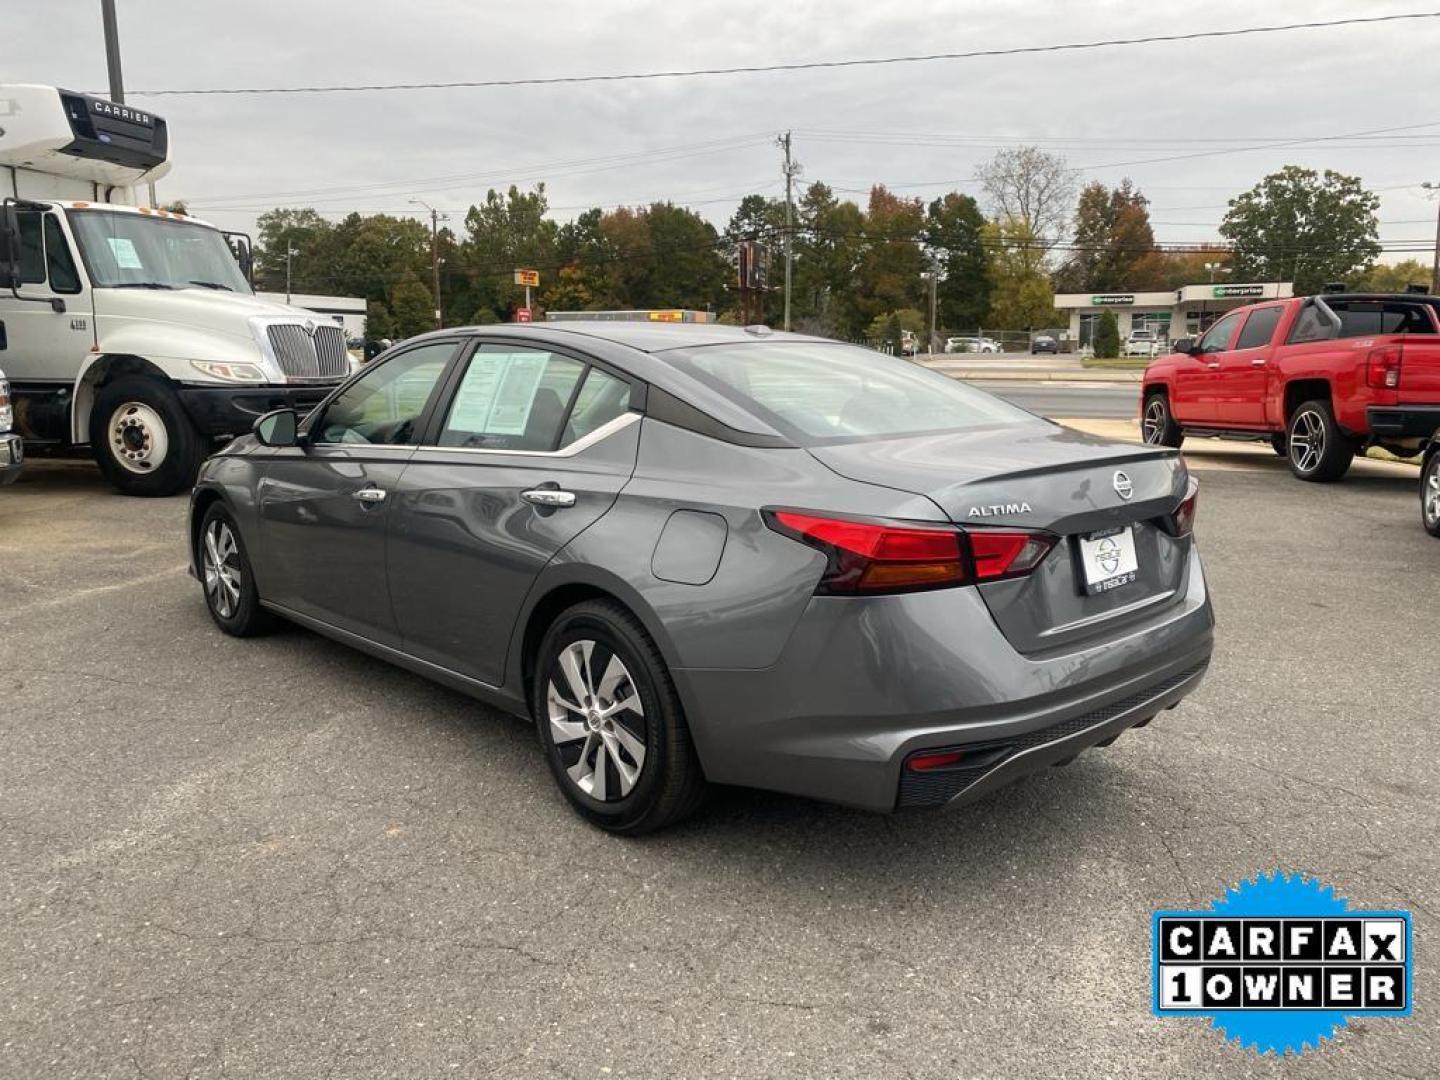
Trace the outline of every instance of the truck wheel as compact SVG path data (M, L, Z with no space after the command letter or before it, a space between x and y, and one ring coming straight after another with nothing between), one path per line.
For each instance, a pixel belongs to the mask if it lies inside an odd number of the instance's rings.
M100 387L90 417L90 443L103 476L124 494L145 497L170 496L191 488L205 454L203 440L170 387L155 378L128 374Z
M1287 431L1287 460L1293 474L1302 481L1325 482L1337 480L1347 472L1354 458L1356 444L1340 430L1334 419L1330 404L1322 400L1312 400L1300 404L1291 416Z
M1142 437L1145 444L1178 448L1183 444L1184 434L1171 413L1167 396L1162 393L1153 393L1146 398L1142 416Z
M1440 449L1431 453L1422 472L1421 488L1422 522L1429 535L1440 537Z

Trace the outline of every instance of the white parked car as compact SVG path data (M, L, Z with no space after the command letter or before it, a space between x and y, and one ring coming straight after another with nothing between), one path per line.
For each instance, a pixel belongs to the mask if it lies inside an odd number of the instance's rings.
M1159 355L1163 350L1162 338L1153 331L1143 330L1134 330L1129 335L1124 344L1123 355L1128 356L1134 356L1153 357Z
M953 336L946 339L944 351L948 353L999 353L1001 349L1000 343L987 337L965 336Z

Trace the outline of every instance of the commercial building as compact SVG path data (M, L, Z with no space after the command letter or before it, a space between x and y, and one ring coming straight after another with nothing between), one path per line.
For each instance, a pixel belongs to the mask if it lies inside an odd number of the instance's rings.
M1270 299L1288 298L1294 295L1292 282L1190 284L1174 291L1056 294L1053 306L1069 315L1068 342L1071 349L1083 349L1091 344L1095 328L1104 310L1112 310L1117 318L1119 333L1122 340L1134 330L1149 330L1167 340L1196 336L1227 311L1235 307Z
M364 338L366 330L367 303L366 298L294 293L288 296L282 292L259 292L256 296L270 301L302 308L326 317L343 326L347 339Z

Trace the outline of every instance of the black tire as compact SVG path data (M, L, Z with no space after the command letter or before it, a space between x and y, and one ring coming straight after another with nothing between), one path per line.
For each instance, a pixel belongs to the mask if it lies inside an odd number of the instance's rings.
M249 637L268 631L274 626L274 617L261 606L251 563L239 528L229 510L221 502L215 502L205 511L197 543L197 563L201 571L201 583L207 609L217 626L226 634L237 637ZM224 581L216 570L216 553L231 575ZM223 542L227 534L233 541L233 546Z
M1168 396L1161 392L1153 392L1146 396L1142 414L1142 439L1147 444L1180 449L1184 440L1184 432L1174 418L1168 402Z
M701 804L705 791L705 781L672 680L657 647L638 620L617 602L599 600L582 602L561 613L547 631L537 653L531 706L538 734L554 779L573 808L586 820L607 831L630 836L652 832L680 821ZM567 676L562 654L573 647L572 660L588 654L590 670L577 669L578 684ZM642 716L627 708L602 716L608 706L638 698ZM613 659L619 661L625 675L607 687ZM551 717L552 684L560 699L555 702L556 720ZM638 760L631 748L642 748L644 760Z
M191 489L206 452L205 442L184 410L174 390L160 379L139 375L124 375L102 386L96 396L89 423L90 445L104 477L124 494L143 497L165 497Z
M1432 536L1440 538L1440 449L1430 451L1422 470L1420 494L1421 501L1422 523L1428 533Z
M1338 480L1347 472L1355 457L1356 443L1342 432L1336 423L1329 402L1317 399L1301 403L1290 416L1287 426L1287 461L1293 475L1302 480L1312 482L1327 482Z
M1270 444L1275 453L1282 458L1288 458L1288 433L1275 433L1270 436Z

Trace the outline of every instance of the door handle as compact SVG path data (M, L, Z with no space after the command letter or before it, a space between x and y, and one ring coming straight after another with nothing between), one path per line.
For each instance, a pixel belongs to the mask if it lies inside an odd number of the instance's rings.
M352 497L363 504L369 506L379 505L385 501L387 494L385 490L373 487L367 487L355 491Z
M1259 357L1251 359L1251 365L1255 367L1263 367L1267 364L1267 359L1263 357Z
M1207 368L1211 370L1218 370L1222 365L1218 362L1212 362L1207 362Z
M523 491L520 496L526 501L536 506L548 508L563 508L575 506L576 497L573 493L555 488L537 488Z

